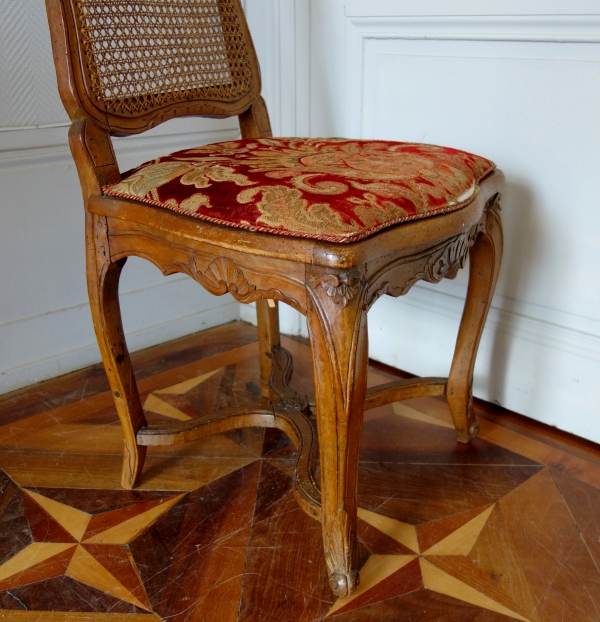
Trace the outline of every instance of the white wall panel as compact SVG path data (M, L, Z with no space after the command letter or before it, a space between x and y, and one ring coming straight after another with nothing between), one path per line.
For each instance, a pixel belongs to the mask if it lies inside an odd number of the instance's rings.
M311 130L314 135L340 135L435 143L458 147L494 159L508 178L503 203L506 244L503 266L475 372L475 394L524 414L600 442L599 400L600 396L600 289L597 278L600 215L597 209L600 130L600 6L587 0L566 3L532 0L477 3L470 0L342 1L323 3L313 1L311 7ZM455 280L436 285L419 284L404 298L378 300L370 315L370 353L372 357L419 374L447 374L466 287L466 270Z

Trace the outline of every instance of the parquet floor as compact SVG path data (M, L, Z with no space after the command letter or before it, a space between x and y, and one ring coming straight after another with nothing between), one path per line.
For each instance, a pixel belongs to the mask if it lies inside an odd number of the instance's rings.
M102 369L97 366L0 398L0 620L42 622L92 621L247 622L332 621L336 622L439 621L492 622L509 621L600 621L600 449L506 413L502 416L487 408L480 412L481 434L470 446L457 444L444 400L433 398L416 399L367 411L363 435L359 489L360 589L350 598L335 602L328 585L318 524L305 515L295 503L290 485L294 451L283 433L253 429L221 435L175 448L151 448L139 490L120 490L121 432ZM133 358L149 420L183 419L259 398L256 330L242 323L235 323L136 354ZM299 391L312 392L308 346L286 338L284 345L295 355L293 383ZM371 367L370 384L388 381L389 373Z

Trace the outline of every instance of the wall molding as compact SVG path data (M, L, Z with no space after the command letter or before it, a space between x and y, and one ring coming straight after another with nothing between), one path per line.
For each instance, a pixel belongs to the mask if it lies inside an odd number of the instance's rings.
M305 0L253 0L243 3L251 31L254 33L254 42L260 62L263 93L268 106L274 136L309 136L309 79L310 3Z
M346 57L345 70L346 104L345 117L346 135L353 135L359 127L359 135L363 137L363 122L365 79L364 71L368 45L378 40L474 41L553 43L600 44L600 11L592 15L512 15L507 12L490 15L451 15L441 14L423 15L415 4L412 15L406 6L402 15L371 15L372 7L365 4L361 15L355 2L346 13Z
M141 136L114 139L115 151L118 158L151 158L148 154L157 153L167 154L176 150L190 148L203 144L238 139L239 135L239 129L221 129L223 130L204 131L181 134L172 134L147 137ZM71 153L68 145L63 143L59 145L36 147L7 151L0 151L0 175L5 175L38 170L70 167L74 165Z
M485 331L489 333L494 333L499 330L513 337L565 352L600 363L600 334L576 329L572 327L582 323L582 318L571 314L547 309L531 304L525 305L519 301L496 295L488 316ZM461 319L465 298L419 284L416 284L407 295L396 299L401 303L451 318L457 322ZM512 310L506 306L513 306Z
M503 15L485 16L438 16L424 17L416 15L409 16L375 17L371 16L359 17L347 17L348 22L352 24L364 39L375 39L379 38L480 41L511 41L569 43L600 43L600 15L574 16L540 16L536 15L524 16Z
M386 17L404 15L415 16L466 15L470 16L491 15L547 15L552 16L599 15L597 0L570 0L566 3L562 0L487 0L483 3L479 0L428 0L404 0L400 3L396 0L370 0L369 4L361 0L345 0L345 12L347 16L357 15L382 16Z
M0 328L0 341L9 352L19 352L21 359L15 366L0 370L0 394L11 391L95 364L100 362L100 354L94 338L89 305L86 301L79 305L5 323ZM175 317L171 314L164 315L156 321L128 330L128 315L132 315L132 310L152 308L158 295L167 300L176 297L178 291L184 291L185 286L180 282L188 279L167 279L163 283L121 295L128 348L132 352L239 319L239 304L229 297L211 299L212 305L190 312L189 305ZM33 344L27 336L39 335Z

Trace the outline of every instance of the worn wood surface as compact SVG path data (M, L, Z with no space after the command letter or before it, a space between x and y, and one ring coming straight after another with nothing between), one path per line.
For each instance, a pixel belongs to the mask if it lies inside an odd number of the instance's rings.
M326 620L391 622L527 620L545 622L567 619L595 622L600 604L600 523L600 454L597 448L534 422L523 423L514 413L491 420L494 408L473 404L481 424L481 435L468 444L457 443L450 409L444 397L419 397L374 408L366 412L361 435L357 496L358 507L356 565L361 571L361 584L352 595L336 600L329 587L329 572L323 553L321 525L300 509L295 493L294 465L298 455L289 437L278 430L251 428L226 432L175 447L150 447L138 489L122 490L119 479L122 440L118 414L107 386L92 368L1 398L0 431L21 423L21 432L0 448L0 617L18 621L128 620L132 619L303 622ZM210 409L223 409L261 402L259 351L256 330L240 322L134 354L147 421L155 426L178 421L179 412L193 419ZM291 386L301 394L314 394L310 346L282 336L281 344L295 355ZM368 385L371 390L401 379L380 366L368 366ZM47 413L47 425L41 433L32 423ZM51 417L62 406L79 416ZM105 395L109 404L101 409L92 398ZM224 335L236 346L223 352ZM174 409L160 413L162 402Z

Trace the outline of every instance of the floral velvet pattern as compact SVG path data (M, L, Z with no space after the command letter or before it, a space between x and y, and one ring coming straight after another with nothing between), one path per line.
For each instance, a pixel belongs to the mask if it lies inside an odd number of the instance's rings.
M262 138L218 143L180 151L147 163L124 174L120 183L104 188L105 194L131 199L170 209L204 220L224 225L287 236L310 238L340 243L357 241L392 225L459 209L472 201L478 190L478 182L495 167L491 161L460 150L423 144L340 139Z

